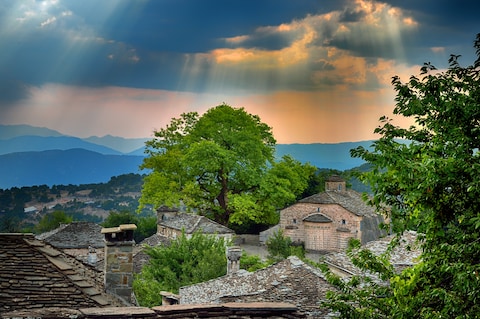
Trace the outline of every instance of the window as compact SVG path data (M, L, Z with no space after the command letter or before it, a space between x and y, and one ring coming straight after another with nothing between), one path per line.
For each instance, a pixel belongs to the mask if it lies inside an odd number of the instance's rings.
M338 191L341 191L342 189L342 184L339 184L338 187Z
M344 219L342 219L341 223L342 225L346 225L346 220Z
M292 222L294 223L292 224L296 224L297 222L298 221L294 218Z

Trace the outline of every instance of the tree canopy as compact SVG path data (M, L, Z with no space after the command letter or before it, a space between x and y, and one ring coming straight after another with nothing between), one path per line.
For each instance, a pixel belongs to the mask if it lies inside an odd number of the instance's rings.
M123 211L117 212L112 210L102 224L103 227L117 227L123 224L135 224L137 228L134 233L134 239L136 243L140 243L144 239L151 236L156 233L157 229L157 219L156 215L146 216L139 216L132 212L128 211Z
M35 232L39 234L53 230L57 228L62 224L68 224L73 221L73 217L67 214L63 211L56 210L51 213L45 214L34 228Z
M480 144L480 33L475 40L477 59L473 65L462 67L459 62L459 56L451 55L448 69L441 72L427 62L421 69L420 76L411 76L407 82L402 82L399 77L394 77L392 83L397 94L394 113L413 119L415 124L408 128L397 127L388 117L381 117L381 125L374 131L382 135L374 144L372 152L362 148L352 150L352 155L361 157L372 164L373 170L361 177L371 186L374 195L370 202L380 210L388 208L387 212L400 233L409 227L419 230L423 251L420 263L398 274L393 273L391 265L366 253L356 261L360 266L383 274L383 278L389 280L390 286L363 285L361 289L350 290L337 280L342 293L332 295L330 306L337 310L346 318L477 318L480 311ZM353 284L358 288L360 283L356 280Z
M197 112L182 113L180 118L173 118L168 126L155 132L155 138L147 142L147 156L141 168L152 170L150 174L145 177L140 206L151 204L155 207L166 206L184 206L225 225L229 223L239 224L252 222L274 224L277 220L276 209L281 208L290 203L307 187L309 177L314 173L314 167L307 164L302 164L287 155L279 163L274 160L276 142L268 125L262 122L258 116L247 113L243 108L234 108L225 104L209 109L201 118Z

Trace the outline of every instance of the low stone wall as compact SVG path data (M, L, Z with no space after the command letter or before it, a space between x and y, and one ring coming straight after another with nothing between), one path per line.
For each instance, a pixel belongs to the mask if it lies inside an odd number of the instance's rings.
M305 314L298 311L297 307L291 304L285 303L227 303L225 304L178 305L163 306L151 308L139 307L88 308L78 309L48 308L32 309L0 314L0 319L29 319L33 318L38 319L150 319L154 318L171 319L218 318L224 319L231 318L239 319L268 318L283 319L306 318Z
M234 243L237 245L260 245L259 239L259 235L249 234L241 234L239 235L235 235L235 238Z

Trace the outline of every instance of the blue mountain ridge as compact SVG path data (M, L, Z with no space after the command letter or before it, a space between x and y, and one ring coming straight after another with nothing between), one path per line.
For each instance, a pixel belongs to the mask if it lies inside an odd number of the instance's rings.
M54 150L65 150L77 148L88 150L107 155L121 155L122 153L116 150L100 145L88 142L76 137L64 136L56 136L54 137L50 136L46 137L42 136L20 136L4 140L0 140L0 155L19 152Z
M40 185L64 185L73 184L75 185L106 182L113 176L131 173L143 174L147 172L141 172L139 168L144 158L140 156L114 155L106 155L95 152L82 149L71 149L69 150L51 150L36 152L22 152L0 155L0 188L5 189L17 187Z
M30 135L33 136L65 136L65 135L57 131L48 128L42 127L37 127L23 124L19 125L6 125L0 124L0 140L4 139L8 139L20 136Z
M373 141L360 141L360 142L328 143L298 144L280 144L276 145L276 158L279 159L283 156L289 154L297 160L303 163L309 163L319 168L328 168L340 170L347 170L361 165L365 163L361 158L352 158L349 151L360 146L370 150Z
M78 184L106 182L113 176L131 173L148 173L139 171L139 167L145 156L144 149L144 139L128 139L112 136L81 138L63 135L55 131L44 128L38 128L25 125L0 125L0 188L6 188L39 185L45 184L50 186L56 184ZM298 144L277 144L275 157L278 161L284 155L290 155L295 159L303 163L309 163L318 168L346 170L363 165L364 161L350 156L350 150L359 146L369 149L374 141L363 141L361 142ZM127 150L136 146L142 146L127 153L118 149ZM27 132L40 135L22 135L22 129ZM49 134L60 134L60 136L49 136Z

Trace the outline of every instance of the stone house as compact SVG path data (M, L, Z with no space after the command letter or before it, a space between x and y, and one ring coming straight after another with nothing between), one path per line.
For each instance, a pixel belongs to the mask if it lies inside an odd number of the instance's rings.
M134 306L134 300L129 300L131 296L132 262L133 233L136 225L121 225L117 227L100 229L105 241L105 273L99 273L95 267L90 266L38 239L32 234L22 234L0 233L0 315L0 319L23 319L40 318L59 319L68 318L89 319L136 318L140 319L161 318L165 319L184 318L243 318L247 319L260 318L305 318L305 314L297 309L296 305L283 302L225 303L221 305L206 304L162 306L150 308Z
M79 249L92 247L93 248L104 248L104 237L101 233L102 227L96 223L83 221L76 221L66 224L62 224L54 230L37 235L36 238L56 248L65 249Z
M161 235L170 239L174 239L180 236L183 230L187 237L191 237L195 232L200 232L204 234L215 235L229 241L233 240L235 232L232 230L203 216L194 214L181 212L174 208L169 208L164 206L157 209L157 234Z
M285 236L290 237L293 242L304 243L306 249L313 251L336 251L345 249L350 238L359 239L362 244L377 239L385 234L378 227L383 221L383 217L376 213L373 207L369 206L364 202L360 193L346 188L346 183L340 176L332 176L326 181L325 192L319 193L303 199L284 209L280 213L280 222L278 228L282 230Z
M100 271L92 265L86 264L74 256L67 254L43 241L35 238L33 234L20 234L0 233L0 288L0 312L55 307L70 309L76 309L88 307L109 307L130 306L135 303L132 298L133 264L133 233L136 225L121 225L113 228L104 228L100 231L105 237L105 253L104 270Z
M297 305L298 309L306 314L308 318L325 318L329 311L320 307L321 300L325 298L326 292L334 288L327 282L320 270L305 263L295 256L291 256L287 259L255 272L250 272L243 270L234 270L221 277L209 281L179 288L179 305L199 304L249 303L254 302L285 302ZM227 257L230 265L234 258ZM231 265L227 269L232 270ZM241 253L236 256L240 258Z
M398 243L394 248L389 251L389 260L396 272L400 272L404 269L413 266L420 261L422 250L416 231L405 231L398 239ZM331 272L341 277L348 277L356 275L366 275L377 282L383 282L373 274L364 272L355 266L347 255L345 251L328 253L322 258L324 263L327 264ZM392 240L397 240L396 235L389 235L374 241L370 241L361 248L370 250L373 254L378 256L386 253L389 246Z
M42 241L83 262L96 267L99 271L103 271L104 264L103 263L104 245L105 247L104 235L101 233L102 227L96 223L83 221L76 221L68 224L62 224L55 229L35 236L35 238Z
M102 278L95 268L86 265L72 257L35 238L33 234L10 234L0 234L0 273L0 313L7 311L33 309L31 308L57 307L70 308L120 306L124 305L120 300L104 292Z

